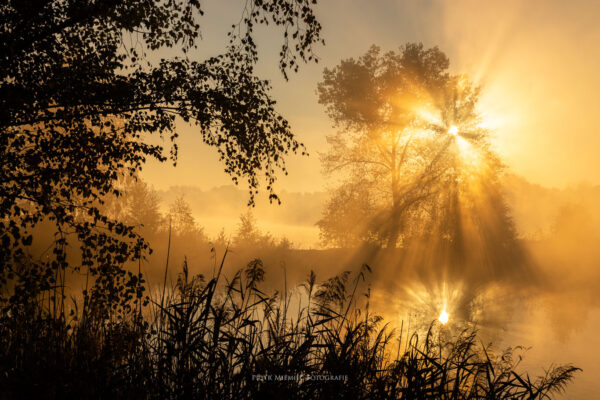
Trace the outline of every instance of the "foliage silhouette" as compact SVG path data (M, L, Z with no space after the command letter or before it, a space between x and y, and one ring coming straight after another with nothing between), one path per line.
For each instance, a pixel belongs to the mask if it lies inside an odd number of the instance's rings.
M70 1L10 0L0 5L0 134L0 286L16 283L12 300L24 300L55 285L57 272L69 266L67 250L75 239L80 248L81 260L75 268L89 269L103 295L124 305L130 295L123 283L127 275L120 265L140 258L148 245L130 225L108 218L99 208L105 196L120 193L114 183L124 175L134 175L149 157L163 161L168 158L152 136L171 139L170 157L175 162L177 154L177 118L195 124L204 142L216 148L226 171L237 184L239 178L247 180L252 203L262 175L271 200L278 200L273 186L278 170L285 172L284 156L291 152L303 151L303 146L295 139L286 120L277 113L269 93L269 83L253 75L258 54L254 36L255 26L273 24L284 29L279 64L282 74L297 70L299 61L315 60L313 46L321 42L321 27L313 13L313 2L306 0L247 0L238 22L229 32L230 41L223 53L204 60L195 60L187 56L198 45L203 8L198 0L155 1L74 0ZM56 224L56 238L52 256L33 260L26 250L33 240L30 230L44 220ZM164 48L178 48L185 56L157 60Z
M374 219L373 213L383 206L390 211L370 226L358 226L346 234L372 236L395 248L399 239L410 227L409 214L418 212L444 182L446 173L450 166L447 161L451 143L446 132L451 125L471 125L470 135L477 138L483 135L471 121L477 117L473 107L478 92L462 80L463 89L457 97L458 80L447 73L449 59L437 48L426 49L420 44L406 44L397 52L382 53L375 45L362 57L343 61L335 68L325 70L323 80L319 85L319 101L326 106L329 115L341 131L329 137L330 151L322 157L326 172L348 171L347 182L335 193L320 225L326 241L335 241L346 229L336 229L336 221L342 219L335 214L343 210L343 203L364 202L360 207ZM452 108L455 115L442 116L437 124L424 117L424 113L443 113Z
M254 260L228 280L222 274L224 257L212 278L191 275L186 264L162 305L156 292L148 312L137 314L126 320L105 322L89 307L74 313L69 320L51 318L39 305L20 306L0 315L0 396L4 398L32 398L249 399L267 398L322 399L546 399L563 390L579 368L567 365L549 369L544 376L533 379L519 369L519 348L497 353L488 346L478 345L475 332L469 329L441 327L434 323L427 332L394 331L369 309L368 297L362 296L367 266L355 275L346 272L320 283L313 272L296 291L268 294L261 285L265 275L261 260ZM343 377L338 379L320 380L310 376ZM290 307L294 301L298 302L297 312ZM275 379L278 375L294 379ZM272 379L259 379L268 374Z
M408 43L398 50L384 53L374 45L361 58L344 60L334 68L325 70L322 81L318 87L319 100L339 130L336 134L328 137L329 151L321 156L326 173L339 175L341 183L332 193L319 224L323 243L340 247L352 247L367 242L381 247L414 249L415 265L480 265L496 272L500 266L523 264L523 255L517 243L514 227L505 205L499 179L503 168L499 158L489 149L489 131L484 128L477 107L480 90L465 77L448 74L449 60L437 47L427 49L421 44ZM434 260L426 260L427 256L438 257Z

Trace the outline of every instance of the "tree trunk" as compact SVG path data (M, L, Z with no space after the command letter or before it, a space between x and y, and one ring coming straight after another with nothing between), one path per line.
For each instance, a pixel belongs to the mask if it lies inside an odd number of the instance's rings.
M400 221L401 217L400 208L401 199L400 198L400 194L398 188L398 181L396 169L394 168L392 171L392 211L390 217L387 245L386 248L396 248L398 239L400 235L401 230Z

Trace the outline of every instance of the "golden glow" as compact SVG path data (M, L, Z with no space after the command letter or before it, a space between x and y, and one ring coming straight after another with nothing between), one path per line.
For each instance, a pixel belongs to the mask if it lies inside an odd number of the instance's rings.
M461 155L466 156L469 158L475 158L477 155L477 151L475 147L468 141L465 139L461 137L457 137L456 142L457 147L460 151Z
M454 136L457 136L458 134L458 128L455 126L453 125L449 127L448 133Z
M415 111L419 118L429 124L439 126L443 123L439 115L439 112L434 110L429 107L416 107Z
M443 324L446 324L449 320L449 316L448 312L444 309L445 310L442 310L438 318L439 322Z
M438 281L427 280L427 282L423 281L414 281L406 287L402 288L403 294L398 296L394 304L395 308L405 313L400 316L400 320L406 320L412 318L429 323L432 321L437 320L441 323L445 324L449 321L452 310L456 310L456 305L460 304L461 300L465 294L463 282L459 281L448 282L444 280ZM382 296L380 300L386 304L390 301ZM394 318L398 318L397 314Z

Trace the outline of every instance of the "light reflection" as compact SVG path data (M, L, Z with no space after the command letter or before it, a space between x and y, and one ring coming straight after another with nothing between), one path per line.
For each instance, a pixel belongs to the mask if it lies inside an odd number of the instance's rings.
M412 323L422 324L426 326L436 319L443 324L447 323L452 312L456 310L462 302L464 294L464 288L462 282L455 282L451 284L445 281L437 282L414 282L404 288L406 296L397 303L397 309L401 310L416 318Z
M438 318L438 321L443 324L445 325L449 320L449 316L448 312L444 309L445 310L442 310Z

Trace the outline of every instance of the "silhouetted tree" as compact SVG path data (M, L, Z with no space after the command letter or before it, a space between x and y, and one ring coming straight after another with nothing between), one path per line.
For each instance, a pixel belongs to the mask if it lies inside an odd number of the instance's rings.
M347 197L351 201L375 203L360 207L375 209L377 203L384 203L391 213L381 218L387 222L384 231L376 234L395 248L400 235L406 228L406 216L426 200L432 193L444 170L444 158L451 143L451 137L447 132L451 125L463 124L474 118L473 109L467 110L467 115L449 115L437 117L438 125L425 115L446 111L446 95L455 93L452 86L456 81L446 72L449 65L447 57L437 48L425 49L421 44L407 44L398 53L392 52L382 54L379 48L374 46L363 56L356 60L346 60L333 69L325 69L323 81L318 86L319 101L326 106L329 115L340 130L335 135L327 137L331 150L322 157L326 172L344 171L355 188L359 186L369 191L369 200L364 195ZM469 85L450 106L455 109L464 107L464 103L477 94ZM339 208L339 200L330 203L329 217L333 208ZM320 222L323 229L329 226L331 221L325 219ZM347 191L348 183L339 190ZM341 199L343 193L338 193L337 200Z
M320 238L323 243L345 248L351 248L362 242L378 242L377 238L370 234L373 217L377 212L378 208L375 201L371 199L372 194L369 188L370 184L358 180L345 182L332 192L321 217L317 224L320 229Z
M294 137L287 121L278 114L268 93L269 83L254 76L254 67L258 57L253 28L262 24L278 24L284 31L279 63L283 75L298 68L298 61L314 60L313 45L320 42L320 27L309 0L247 0L230 32L230 42L223 53L201 61L185 57L160 58L160 49L177 48L186 55L197 46L203 9L199 0L158 1L154 0L8 0L0 6L0 283L17 278L24 294L52 286L56 270L67 266L66 252L68 237L75 236L81 246L82 266L88 267L99 283L118 291L124 272L119 266L128 260L136 259L147 245L130 226L103 215L97 205L108 194L119 194L114 182L124 174L134 175L148 158L167 160L162 147L148 140L149 136L169 137L171 142L170 158L176 159L176 117L195 124L204 142L216 148L227 172L237 184L239 177L248 180L252 202L263 173L270 199L278 199L273 188L277 170L285 170L284 156L303 147ZM58 227L53 258L41 260L29 260L26 249L33 239L28 231L43 220L51 220Z
M249 210L241 215L240 216L240 221L234 239L234 243L236 247L242 247L248 249L253 249L273 247L276 244L270 234L263 234L256 225L256 219L251 210Z
M196 232L200 232L200 230L197 226L190 206L181 195L175 199L175 201L171 204L168 216L172 230L178 234L187 234Z
M119 192L119 196L106 196L100 209L109 218L121 221L128 225L136 227L136 230L141 233L144 238L148 239L156 234L164 226L164 218L160 210L160 201L158 193L149 185L140 178L133 176L124 176L115 186Z
M341 172L342 184L334 191L319 223L323 242L344 247L361 242L373 242L390 247L407 246L411 241L429 244L420 253L441 257L454 264L464 262L466 247L465 236L469 234L470 245L484 249L481 259L487 261L501 253L498 246L513 246L515 237L512 223L504 205L498 179L502 166L496 155L489 149L488 132L483 128L476 107L480 91L465 76L453 76L448 73L449 59L436 47L427 50L422 44L406 44L397 52L382 53L375 45L362 57L343 61L333 69L325 69L323 81L318 86L319 99L339 130L327 138L331 149L321 158L328 173Z

